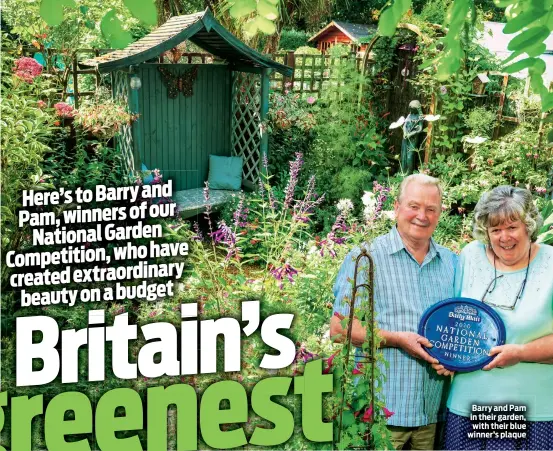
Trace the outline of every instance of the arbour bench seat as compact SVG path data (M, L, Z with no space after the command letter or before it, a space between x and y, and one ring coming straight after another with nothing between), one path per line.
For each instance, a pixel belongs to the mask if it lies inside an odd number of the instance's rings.
M209 204L214 211L219 209L227 203L233 196L237 194L237 191L227 190L219 190L209 189L209 200L207 203L204 198L204 188L195 188L193 189L183 190L174 192L172 198L174 202L178 205L179 213L182 218L187 219L205 211L206 206Z

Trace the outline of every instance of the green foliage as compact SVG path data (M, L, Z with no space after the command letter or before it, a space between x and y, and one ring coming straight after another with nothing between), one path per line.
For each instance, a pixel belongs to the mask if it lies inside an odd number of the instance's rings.
M463 212L471 210L484 192L496 186L503 185L526 186L535 193L538 198L543 198L546 192L547 180L547 170L551 167L552 161L551 156L545 152L541 152L537 145L537 135L533 129L520 126L512 132L496 141L487 141L482 144L464 143L464 152L447 156L442 154L435 156L427 168L430 174L441 179L445 186L444 203L447 207L454 206L461 208Z
M139 20L144 24L148 26L153 26L157 25L157 12L156 7L154 1L150 0L124 0L124 3L130 11L133 16Z
M472 136L490 137L496 122L496 113L484 107L476 107L469 112L464 121L465 126L469 129Z
M111 9L103 18L100 24L100 28L104 36L114 49L123 49L133 41L133 37L128 31L124 30L121 22L116 15L116 10Z
M40 13L45 22L50 26L56 26L61 24L63 20L63 7L75 7L76 5L75 0L41 0L40 7Z
M299 48L299 47L308 46L308 41L311 36L310 34L304 31L292 29L284 29L281 33L279 44L279 48L282 50L289 50L293 51Z
M0 103L1 111L1 178L2 182L1 197L2 252L19 249L23 234L27 232L17 226L17 211L22 205L22 189L46 189L50 186L43 175L41 164L45 152L49 150L47 143L54 130L52 114L39 104L40 97L53 93L51 81L40 74L29 83L11 74L14 58L5 53L2 59L2 98ZM3 44L8 46L11 42L4 37ZM3 278L7 276L7 271L3 270ZM4 261L1 266L6 269Z
M384 9L380 16L378 28L379 33L383 36L392 37L395 33L396 28L403 15L407 13L411 7L411 0L394 0L393 3Z
M344 166L336 175L334 188L332 192L332 196L338 199L342 198L351 199L359 199L362 197L363 193L371 184L374 179L374 174L367 168Z
M321 51L316 48L308 46L301 46L294 51L294 54L299 55L320 55Z
M425 22L436 24L441 24L445 22L447 11L451 4L452 0L431 0L426 2L425 2L419 15L421 19Z
M333 57L341 57L349 55L351 53L351 49L349 45L343 44L335 44L328 49L327 54L328 54Z
M538 242L545 243L543 244L553 245L553 199L547 202L541 212L544 222L539 234L538 238Z
M359 83L365 83L366 79L356 71L352 63L344 59L337 69L339 72L336 76L340 83L333 84L324 92L324 96L318 101L319 108L316 115L317 126L314 130L316 134L313 144L306 156L306 164L310 173L314 173L323 186L328 187L328 195L330 200L338 200L341 196L336 190L341 190L337 176L344 168L349 167L363 169L365 174L370 174L373 180L381 175L388 162L385 152L385 138L383 134L384 124L370 112L369 103L363 102L358 103Z
M505 61L505 65L518 56L526 54L527 58L507 66L505 70L512 73L527 68L530 76L532 89L541 96L543 112L553 108L553 93L549 93L543 82L542 76L545 71L545 63L537 57L545 51L546 47L543 41L553 32L553 22L550 18L550 14L553 4L551 0L542 1L528 0L520 2L513 0L504 0L497 4L506 8L506 16L508 20L504 32L508 34L519 33L509 41L508 49L514 53ZM439 41L443 49L434 59L427 61L426 66L434 64L438 65L437 75L439 80L444 81L459 70L465 54L462 45L462 35L467 33L468 27L466 20L473 24L476 19L476 10L472 1L462 0L455 0L451 7L449 15L448 30L446 36Z
M283 187L287 172L288 164L293 159L296 152L307 153L314 137L313 129L316 125L316 117L314 113L318 110L316 103L312 104L308 102L317 102L313 96L303 100L300 95L287 90L292 88L291 84L286 86L285 93L271 93L270 98L271 108L268 115L269 149L270 160L268 165L270 173L273 174L272 184L278 187Z
M34 41L39 49L45 47L59 49L66 65L70 63L70 51L81 48L97 47L102 48L109 48L110 44L101 33L99 24L104 16L110 9L118 10L118 18L122 23L123 28L131 32L134 38L142 37L146 30L124 5L122 0L112 0L100 3L90 0L80 0L77 7L63 7L63 21L55 27L49 27L40 14L41 0L6 0L1 11L4 19L10 27L12 32L18 35L22 43L26 45Z

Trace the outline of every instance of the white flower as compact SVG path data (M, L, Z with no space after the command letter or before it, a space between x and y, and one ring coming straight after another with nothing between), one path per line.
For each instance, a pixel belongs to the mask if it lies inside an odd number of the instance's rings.
M389 127L389 129L394 129L402 126L405 122L405 117L403 116L401 116L397 121L392 123Z
M370 207L374 208L377 202L377 200L374 193L369 191L365 191L363 196L362 198L362 202L366 207Z
M433 122L438 120L442 117L439 115L425 115L424 118L425 121L429 122Z
M337 204L336 206L340 214L344 214L345 215L352 210L353 210L354 206L351 200L349 199L340 199Z
M388 211L383 211L381 212L382 216L390 220L394 221L396 216L394 210L386 210Z
M489 138L477 136L475 137L465 136L464 139L465 142L478 145L483 143L484 142Z
M363 214L364 218L366 221L370 221L374 219L375 206L366 206L363 211Z

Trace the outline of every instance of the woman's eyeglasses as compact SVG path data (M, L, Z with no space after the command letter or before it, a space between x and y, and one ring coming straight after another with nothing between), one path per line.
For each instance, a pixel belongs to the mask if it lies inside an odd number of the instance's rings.
M531 245L530 247L528 258L528 264L527 264L525 277L518 291L514 301L512 305L496 304L488 301L487 303L485 300L487 295L492 293L495 289L498 280L505 276L503 274L497 276L496 261L496 256L492 249L494 257L494 277L487 287L481 300L482 302L495 307L508 310L514 310L518 301L522 297L528 277L530 261L531 253Z

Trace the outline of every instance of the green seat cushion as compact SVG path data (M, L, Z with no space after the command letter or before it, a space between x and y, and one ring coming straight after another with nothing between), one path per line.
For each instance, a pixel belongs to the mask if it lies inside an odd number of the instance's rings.
M243 157L229 157L210 155L208 180L210 189L231 190L240 190L242 182L242 175Z

